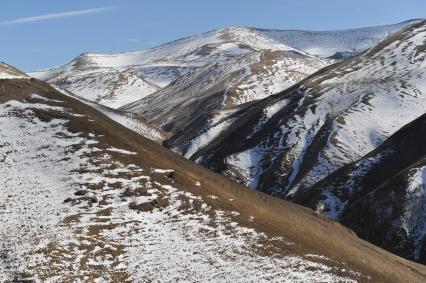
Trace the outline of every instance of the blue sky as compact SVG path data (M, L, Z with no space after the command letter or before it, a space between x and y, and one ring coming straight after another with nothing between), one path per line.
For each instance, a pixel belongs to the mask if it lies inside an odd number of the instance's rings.
M329 30L400 22L409 19L426 17L426 0L407 0L403 1L389 0L280 0L217 0L213 1L191 0L89 0L60 1L56 0L2 0L0 12L0 59L25 71L29 71L61 65L84 52L116 52L140 50L183 37L226 26L248 26L283 29Z

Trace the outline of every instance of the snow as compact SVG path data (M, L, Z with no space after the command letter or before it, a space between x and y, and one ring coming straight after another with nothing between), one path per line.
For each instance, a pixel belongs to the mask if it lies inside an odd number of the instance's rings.
M63 103L63 101L52 99L47 98L39 95L37 94L31 94L31 96L30 97L34 99L42 100L43 101L50 102Z
M184 155L185 158L189 158L201 148L213 141L216 137L217 137L228 127L236 120L226 120L218 123L209 128L204 132L190 141L190 145L186 151Z
M0 70L0 79L18 79L27 78L27 77L20 75L10 74L5 72L1 72Z
M118 123L135 132L151 140L156 141L161 141L165 139L165 138L161 132L153 127L145 123L140 120L141 118L134 114L123 112L114 112L107 108L103 107L99 105L89 104L99 111Z
M244 178L244 184L251 188L256 188L258 184L258 175L262 169L258 167L263 157L262 150L257 147L235 154L231 155L226 158L226 163L230 166L231 170L227 169L227 174L232 174L232 169L236 169Z
M332 63L334 61L297 55L291 55L291 53L277 52L267 50L257 53L257 60L246 67L245 73L245 77L236 84L235 88L236 95L230 98L233 105L237 105L265 98L273 94L279 93L295 84L324 67ZM259 70L259 65L263 67Z
M410 173L410 177L408 181L408 186L405 195L403 212L398 220L393 223L393 227L402 227L405 234L413 243L414 249L412 253L413 258L418 259L422 248L422 244L426 236L426 221L425 223L426 215L426 166L421 166L421 167L412 169Z
M426 225L424 221L426 214L426 166L417 166L402 174L407 176L407 185L403 187L398 187L392 188L392 185L386 185L391 191L386 193L381 200L377 200L377 207L374 213L377 220L377 226L371 228L376 229L386 221L391 219L387 225L387 234L384 240L384 246L390 240L395 248L400 249L404 249L404 254L409 256L413 259L419 259L422 247L422 243L426 235ZM354 164L355 168L350 171L349 179L343 184L337 186L335 184L321 188L323 197L316 206L316 212L337 220L341 219L342 214L347 212L349 202L352 196L360 191L366 189L363 185L364 177L371 169L377 168L383 164L383 158L390 154L398 154L390 150L383 151L371 157L362 159ZM402 194L402 198L396 197L398 191ZM376 190L380 192L381 188L379 186ZM391 178L390 184L394 184Z
M138 76L117 70L102 69L98 70L91 68L87 70L83 70L73 74L72 78L68 78L69 73L62 73L54 77L50 80L48 82L55 84L69 91L77 94L81 97L91 101L96 102L111 108L118 108L124 105L144 97L154 92L159 89L159 87L148 82Z
M288 100L284 99L282 100L281 100L276 103L269 106L264 109L264 114L265 112L266 119L270 119L272 117L282 109L286 106L288 105Z
M152 171L155 173L166 174L172 173L176 172L172 169L153 169Z
M5 181L0 189L0 214L2 221L0 228L2 264L0 268L0 281L31 279L36 282L57 281L92 281L97 282L120 281L230 281L237 282L278 280L282 282L302 282L325 281L329 282L354 281L348 277L337 275L341 270L330 265L318 262L315 258L288 254L281 252L262 253L258 252L264 245L286 240L273 238L265 234L238 224L239 213L212 208L203 198L180 190L167 183L154 182L151 176L142 174L151 170L127 163L107 153L111 151L127 154L131 152L105 143L100 135L82 132L70 132L67 128L68 116L74 119L88 119L66 108L37 103L9 101L0 106L0 154L2 161L0 168L0 178ZM46 121L38 119L33 109L42 109L48 112L61 111L63 118ZM153 207L148 211L134 209L130 207L151 203L155 200L161 203L161 199L167 199L165 206ZM200 209L188 209L186 204L198 202ZM154 172L164 172L164 169L153 168Z
M4 182L0 189L0 212L2 220L0 235L6 259L6 263L0 267L0 281L6 280L13 273L19 273L24 271L26 266L35 265L44 259L36 257L32 260L25 259L25 254L34 252L42 248L49 242L63 241L67 242L73 239L72 234L58 223L58 214L67 212L67 208L62 206L63 200L72 195L73 183L77 180L70 172L85 160L66 152L67 147L85 142L85 140L63 129L64 120L55 119L49 122L42 122L31 116L32 111L26 108L33 108L58 111L48 106L28 105L14 101L10 101L0 106L0 132L2 143L0 150L2 158L0 169L1 178ZM17 111L24 111L28 119L13 115ZM68 138L59 138L63 134ZM66 169L69 174L63 175Z
M111 152L115 152L128 155L135 155L138 153L126 150L113 147L112 147L105 149Z
M264 109L263 110L263 117L259 119L254 128L252 132L252 133L247 137L250 138L258 132L271 118L285 107L288 105L289 101L285 99L278 101L275 103L268 106Z

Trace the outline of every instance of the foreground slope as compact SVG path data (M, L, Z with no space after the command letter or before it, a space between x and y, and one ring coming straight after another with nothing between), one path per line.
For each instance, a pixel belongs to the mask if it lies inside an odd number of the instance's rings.
M245 188L178 156L145 138L114 122L101 113L71 97L61 94L46 84L32 79L0 80L0 118L1 152L0 175L5 182L0 189L1 239L1 256L0 275L1 281L25 280L46 281L166 281L172 280L207 281L327 281L403 281L420 282L425 280L426 271L424 267L397 257L361 240L348 230L338 224L317 216L307 209Z
M321 213L342 222L356 231L358 235L376 244L384 247L400 255L426 263L426 136L426 113L419 118L404 127L393 135L376 149L359 160L338 170L312 187L302 189L292 197L295 202L311 207Z
M299 53L306 60L313 56L327 57L337 52L344 57L367 49L388 35L408 25L411 21L394 25L338 31L324 32L266 30L251 28L231 27L212 31L198 35L178 40L150 49L134 52L114 54L83 54L67 64L50 70L35 72L30 75L49 82L89 100L114 108L136 101L155 92L181 77L194 71L203 66L231 61L250 53L262 56L261 52L266 50L292 52L294 56ZM258 69L265 68L271 77L290 76L284 83L289 83L303 75L305 77L310 74L309 68L319 69L332 61L317 58L309 63L310 67L305 69L302 63L298 69L302 70L298 76L290 75L292 68L287 69L289 58L284 58L274 53L276 64L270 60L258 60ZM266 76L257 76L255 71L253 76L246 82L252 86L250 91L243 92L250 98L256 90L256 85L264 85L272 83ZM271 88L271 91L277 92L284 89ZM300 64L299 60L294 60L296 65ZM243 68L239 71L244 72ZM314 65L319 62L318 66Z

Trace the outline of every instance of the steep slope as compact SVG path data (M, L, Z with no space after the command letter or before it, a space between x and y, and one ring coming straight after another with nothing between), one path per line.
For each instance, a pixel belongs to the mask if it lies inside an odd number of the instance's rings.
M67 64L51 70L35 72L30 75L49 82L89 100L101 103L110 107L116 108L140 99L164 87L178 78L189 73L206 64L223 63L251 52L264 50L285 51L314 56L321 55L327 56L337 52L349 55L354 52L358 52L370 47L388 35L408 25L410 21L394 25L328 32L289 31L265 30L250 28L231 27L212 31L199 35L177 40L151 49L135 52L116 54L84 54ZM289 72L285 69L277 73L267 64L271 76L278 77ZM255 79L254 84L270 84L267 80L258 83ZM324 62L315 69L317 70L322 67ZM310 65L321 60L315 59ZM324 63L331 63L327 59ZM262 76L258 79L266 78Z
M293 52L265 50L250 53L225 62L220 62L202 67L191 73L182 77L160 90L140 100L120 108L121 109L139 114L147 119L150 123L167 131L174 131L181 130L193 122L202 120L212 112L266 97L273 93L282 91L323 67L329 64L328 61L301 55Z
M397 257L363 241L338 224L315 215L308 209L247 189L186 160L116 123L94 109L69 96L57 92L47 84L33 79L0 80L0 113L1 157L0 176L5 182L0 188L0 212L2 223L0 230L1 248L0 281L116 281L233 281L237 282L278 280L296 282L317 281L336 282L356 280L363 281L400 281L421 282L425 280L426 272L424 267Z
M285 198L297 193L299 189L309 187L341 167L357 160L376 148L400 128L425 113L426 105L426 21L408 27L386 39L373 48L353 58L326 68L285 91L257 102L246 105L234 111L228 109L228 114L215 120L213 126L203 131L178 132L164 143L177 152L209 168L229 176L233 179L264 192ZM190 134L195 132L203 133L195 137ZM188 128L195 128L199 125L189 125Z
M292 197L295 202L311 207L320 213L340 221L357 232L359 236L405 257L417 260L426 264L426 136L426 113L397 132L376 149L359 160L338 170L312 187L304 188Z

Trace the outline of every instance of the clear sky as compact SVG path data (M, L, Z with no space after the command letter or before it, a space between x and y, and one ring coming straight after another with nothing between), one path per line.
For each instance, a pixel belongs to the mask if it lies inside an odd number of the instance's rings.
M416 18L426 18L426 0L276 0L109 0L1 0L0 17L0 59L25 71L29 71L61 65L84 52L115 52L140 50L183 37L227 26L248 26L265 28L290 29L328 30L394 23Z

